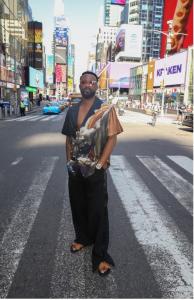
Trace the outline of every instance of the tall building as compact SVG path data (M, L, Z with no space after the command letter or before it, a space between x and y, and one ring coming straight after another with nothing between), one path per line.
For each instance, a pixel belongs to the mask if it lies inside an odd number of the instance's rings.
M55 72L54 81L56 89L56 93L57 97L63 97L67 95L68 87L68 58L69 36L69 28L67 24L67 19L64 15L64 1L62 0L55 0L55 6L54 35L53 49L54 61L54 68Z
M17 101L20 96L20 87L25 83L24 72L24 68L27 64L28 50L28 23L32 18L32 13L27 0L19 1L6 1L0 0L0 12L1 16L0 21L0 99L4 99L10 101L11 105L16 108L17 106Z
M126 24L143 25L143 29L142 54L142 59L144 62L149 60L151 58L156 58L160 57L161 33L157 32L162 30L163 6L163 0L138 0L140 1L134 0L129 0L129 3L125 7L121 15L121 23Z
M115 5L111 4L111 0L105 0L104 5L104 26L118 26L120 25L120 21L121 13L123 9L123 6L119 5Z
M98 72L102 67L106 65L107 61L107 50L110 44L111 44L113 48L115 46L116 36L118 28L117 27L109 26L104 26L101 28L99 28L99 31L97 35L96 54L96 68Z

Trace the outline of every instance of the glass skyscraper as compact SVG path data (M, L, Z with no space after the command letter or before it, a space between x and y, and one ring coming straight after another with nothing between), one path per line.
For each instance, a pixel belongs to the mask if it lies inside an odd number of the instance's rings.
M129 0L129 4L124 9L122 20L121 18L122 23L135 24L143 25L144 31L143 30L142 53L142 59L144 62L149 60L149 58L156 58L160 57L161 33L156 31L162 31L163 4L163 0Z

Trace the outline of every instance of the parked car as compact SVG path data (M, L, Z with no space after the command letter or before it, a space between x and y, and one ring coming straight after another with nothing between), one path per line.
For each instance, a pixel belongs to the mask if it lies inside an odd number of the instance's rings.
M193 113L191 112L187 112L185 113L184 114L182 125L184 126L187 126L193 128Z
M60 104L57 102L49 102L51 103L47 103L42 109L42 113L45 114L57 114L61 113L61 111Z

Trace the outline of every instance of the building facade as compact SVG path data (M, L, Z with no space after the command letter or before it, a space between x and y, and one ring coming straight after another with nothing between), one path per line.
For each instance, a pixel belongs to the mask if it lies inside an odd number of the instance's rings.
M27 0L20 0L16 1L12 0L8 1L0 0L0 99L9 101L12 107L16 109L19 96L20 85L21 86L25 84L25 77L24 68L28 62L28 23L32 18L32 13Z
M149 58L160 58L161 33L157 31L162 31L163 4L163 0L129 0L129 5L125 6L122 19L122 23L127 22L128 24L141 25L143 26L142 54L142 58L143 62L149 61Z
M104 26L119 26L120 24L121 13L123 9L123 6L117 5L115 5L111 4L111 0L105 0L104 5Z

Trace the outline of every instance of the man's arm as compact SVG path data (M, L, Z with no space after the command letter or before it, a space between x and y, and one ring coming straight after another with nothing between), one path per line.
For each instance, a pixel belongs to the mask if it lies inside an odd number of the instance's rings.
M107 161L109 158L117 141L117 135L115 134L116 135L109 136L108 140L105 146L101 156L98 162L100 164L105 167L107 166Z

